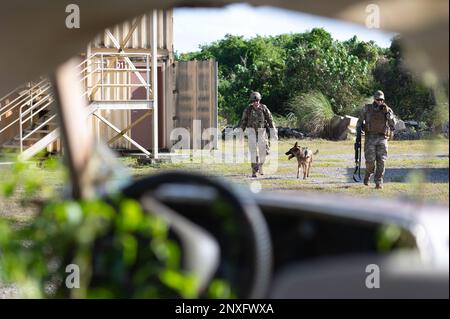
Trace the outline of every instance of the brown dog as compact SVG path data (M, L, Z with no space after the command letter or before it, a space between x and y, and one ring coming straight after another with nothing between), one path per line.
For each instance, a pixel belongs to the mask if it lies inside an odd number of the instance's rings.
M297 141L294 146L287 152L284 154L289 156L288 159L289 160L295 157L297 158L298 164L297 174L297 178L299 178L300 167L302 168L303 174L303 179L306 179L306 177L309 177L310 170L312 163L313 159L313 155L317 155L319 151L317 149L314 153L306 147L307 148L303 148L299 147Z

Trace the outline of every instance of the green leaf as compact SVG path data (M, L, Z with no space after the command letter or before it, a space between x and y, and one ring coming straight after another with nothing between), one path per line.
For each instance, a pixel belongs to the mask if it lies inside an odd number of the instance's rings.
M227 282L223 280L219 279L214 279L211 283L208 289L208 296L209 298L218 299L227 299L234 298L234 294L232 293L231 288Z
M127 265L130 265L134 263L136 259L138 246L136 239L132 235L128 234L125 234L121 236L121 242L123 249L123 256L124 260Z
M399 239L402 233L401 228L396 225L390 224L392 225L384 225L379 229L377 239L377 249L382 252L391 250L397 242Z
M193 275L184 275L179 272L171 270L164 270L160 276L160 280L169 287L181 294L182 298L195 298L198 296L197 291L198 287L196 277Z
M118 220L118 225L120 230L125 231L134 231L138 229L143 219L143 213L139 202L130 199L126 199L121 202L120 207L120 214Z
M11 234L11 230L8 221L3 219L0 219L0 245L3 246L7 244L8 244ZM0 250L1 252L1 247Z
M3 196L7 197L11 197L13 194L17 186L17 181L13 180L15 181L6 182L1 185L2 186L1 189Z

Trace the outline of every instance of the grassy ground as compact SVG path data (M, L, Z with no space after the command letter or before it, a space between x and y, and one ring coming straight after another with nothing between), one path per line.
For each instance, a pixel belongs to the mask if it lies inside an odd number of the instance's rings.
M118 160L129 168L132 175L138 178L145 175L171 170L180 170L195 171L203 174L219 176L253 190L265 192L290 192L298 195L304 192L338 193L361 196L399 198L406 198L418 201L425 201L449 205L449 150L448 139L432 141L427 140L419 141L393 141L389 143L389 156L386 167L385 188L381 191L365 186L361 183L354 183L352 179L354 165L353 141L334 142L322 140L313 140L299 141L300 145L319 150L319 154L314 157L310 178L306 180L296 179L296 159L288 161L284 153L294 144L295 140L281 140L278 144L278 149L272 148L271 161L266 166L266 175L251 179L250 165L246 163L210 163L206 160L190 161L182 163L175 163L168 161L151 165L138 165L135 157L122 157ZM0 198L0 214L18 221L25 221L31 216L29 210L25 210L18 205L19 194L9 199ZM62 186L62 176L60 172L31 165L25 175L34 178L43 179L48 186ZM11 174L11 165L0 165L0 182L6 180ZM242 152L247 150L246 145L241 145L235 149Z
M389 146L389 156L386 167L385 188L381 191L353 182L352 177L354 165L353 141L334 142L323 140L313 140L299 141L302 146L306 146L314 150L319 149L319 154L315 156L310 178L306 180L296 179L296 163L295 159L288 161L284 154L293 144L294 140L281 140L278 146L276 167L270 172L270 164L266 169L266 174L255 179L250 177L250 168L248 163L212 163L197 161L191 161L180 164L171 162L148 166L137 165L135 159L125 158L119 159L130 168L136 177L172 169L194 171L209 175L218 175L237 183L265 191L300 192L309 191L354 194L361 196L392 197L404 197L416 200L443 203L448 205L449 185L448 173L449 163L449 151L448 140L398 141L390 141ZM240 152L246 149L246 145L241 145L235 149ZM276 149L272 148L272 157Z

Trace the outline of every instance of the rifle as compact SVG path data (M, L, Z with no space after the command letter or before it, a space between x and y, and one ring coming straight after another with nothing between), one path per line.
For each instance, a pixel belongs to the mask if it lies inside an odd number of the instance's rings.
M361 132L361 127L357 128L356 140L354 144L355 156L355 169L353 173L353 180L356 182L361 182Z

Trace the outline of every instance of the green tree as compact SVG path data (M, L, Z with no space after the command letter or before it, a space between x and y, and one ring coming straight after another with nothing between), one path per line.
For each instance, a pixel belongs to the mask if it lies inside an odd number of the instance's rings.
M251 91L259 91L263 96L263 103L267 104L273 113L286 116L290 111L290 102L294 98L310 92L320 92L330 103L333 113L341 115L357 115L365 100L372 95L374 91L380 89L385 92L388 103L401 118L423 121L429 118L435 104L435 100L432 90L421 84L418 78L404 67L400 40L395 37L390 48L380 48L372 41L361 41L355 36L344 42L334 40L328 32L320 28L315 28L308 32L267 37L258 36L248 40L241 36L226 35L223 39L201 47L200 51L176 55L179 60L212 59L218 60L219 68L218 102L220 115L235 126L241 117L243 110L248 105L248 98Z
M296 48L292 48L288 58L288 63L289 67L286 71L286 84L289 88L289 96L297 95L300 92L318 91L325 95L331 103L333 110L336 114L355 114L359 108L365 95L370 91L371 83L371 75L370 62L351 53L360 45L354 43L354 48L350 47L344 43L332 40L330 34L321 29L314 29Z
M373 72L375 81L375 87L384 91L386 97L386 101L394 110L394 112L402 118L408 120L429 121L429 115L432 111L436 103L432 89L425 86L420 80L417 75L408 70L404 65L403 52L401 44L401 38L397 37L393 39L387 54L378 60Z

